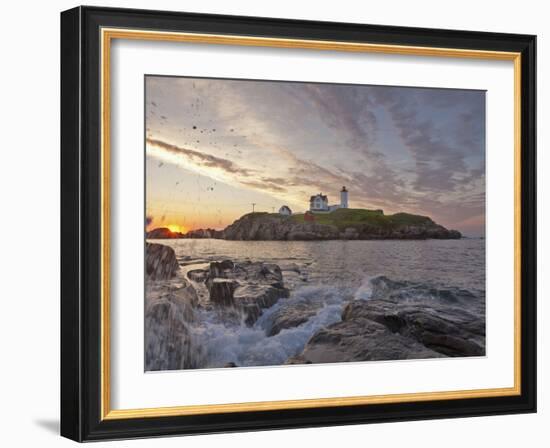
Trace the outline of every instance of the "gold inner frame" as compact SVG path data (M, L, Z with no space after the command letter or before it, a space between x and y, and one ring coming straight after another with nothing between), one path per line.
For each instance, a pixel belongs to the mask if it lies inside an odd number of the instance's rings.
M268 38L243 36L149 31L134 29L101 28L101 39L101 207L102 211L101 222L101 356L101 420L191 415L270 410L278 410L357 405L474 398L521 395L521 249L520 245L521 225L521 53L461 49L312 40ZM287 48L425 56L449 57L513 61L514 66L514 285L514 387L465 390L326 398L181 406L129 409L111 409L110 368L110 166L110 51L112 39L160 41L226 45Z

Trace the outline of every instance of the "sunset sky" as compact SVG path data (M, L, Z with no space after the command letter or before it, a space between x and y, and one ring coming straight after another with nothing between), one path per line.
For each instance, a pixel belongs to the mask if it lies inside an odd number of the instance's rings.
M276 211L285 203L295 212L304 212L309 206L309 196L321 192L328 195L330 204L339 203L339 190L345 185L349 191L349 208L382 208L386 214L402 211L431 216L436 222L471 236L484 235L485 211L485 91L479 91L397 87L206 79L146 76L146 204L149 229L164 226L183 231L199 228L223 228L251 210L254 202L256 211Z

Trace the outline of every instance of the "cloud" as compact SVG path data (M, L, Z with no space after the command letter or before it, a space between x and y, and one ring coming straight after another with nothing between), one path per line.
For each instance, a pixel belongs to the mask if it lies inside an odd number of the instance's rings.
M332 85L326 84L305 84L294 87L297 95L301 94L307 98L317 110L320 118L329 127L344 137L346 145L351 148L361 150L368 154L377 154L370 150L369 146L372 142L376 133L377 118L375 114L370 108L371 104L368 95L365 90L355 86Z
M239 183L246 186L252 187L259 190L266 190L270 192L281 193L289 191L278 183L266 181L265 179L262 179L258 181L248 180L244 180Z
M156 107L147 107L148 154L155 156L234 186L265 193L288 203L301 204L312 191L329 194L330 202L336 202L339 189L344 185L348 188L352 205L424 213L447 222L479 222L472 218L484 213L485 166L485 100L483 92L460 90L259 81L147 77L147 105L155 103Z
M416 191L430 193L448 193L473 180L475 176L484 177L484 99L479 91L472 98L472 92L454 91L443 91L439 89L424 89L414 95L402 96L397 89L379 89L375 91L373 96L377 102L388 110L402 140L415 162L414 170L415 178L412 185ZM481 165L470 169L464 160L472 152L478 156ZM452 116L447 118L443 112L430 110L434 108L446 108L447 116L450 110L456 113ZM468 112L459 112L463 108L467 108Z
M383 198L395 200L405 195L401 188L405 186L405 182L391 166L384 153L375 148L379 131L380 122L376 113L377 104L371 99L373 86L360 86L316 84L300 86L299 91L312 102L324 123L335 131L343 142L347 153L353 152L356 158L362 159L361 163L346 168L346 176L339 181L346 181L352 185L356 185L356 192L367 192L369 201L378 201Z
M182 157L199 166L210 168L216 168L228 173L247 177L251 175L253 171L239 166L232 161L194 150L184 148L157 139L147 138L147 143L171 154Z

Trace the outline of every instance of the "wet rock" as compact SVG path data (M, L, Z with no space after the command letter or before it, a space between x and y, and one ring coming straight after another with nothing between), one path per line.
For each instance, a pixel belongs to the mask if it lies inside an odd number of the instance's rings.
M273 336L281 332L282 330L297 327L305 323L318 312L320 305L316 306L311 303L294 303L292 306L282 307L275 312L272 316L266 330L267 336Z
M323 363L369 361L382 360L413 359L441 357L444 356L411 339L392 332L386 326L367 319L351 319L353 320L339 322L317 332L309 341L301 354L287 361L287 363Z
M342 321L331 325L319 331L310 339L301 353L289 359L287 363L311 363L379 360L392 360L443 357L483 356L485 352L485 319L484 296L476 297L469 291L458 288L441 288L421 283L393 281L383 276L371 280L372 292L370 300L356 300L348 303L342 313Z
M289 365L296 364L313 364L313 362L304 358L302 355L298 355L288 358L285 364Z
M297 274L301 274L301 267L296 263L286 263L284 264L280 264L279 266L280 268L285 274L289 272L293 272Z
M284 271L284 281L286 286L292 290L300 286L304 283L308 281L307 273L297 273L293 271Z
M281 298L287 298L290 292L282 286L273 285L245 284L237 288L234 294L234 304L245 312L245 323L250 326L253 325L262 314L264 309L269 308L275 304Z
M207 263L210 261L206 259L199 259L193 258L189 256L181 256L178 260L180 266L186 266L194 264Z
M458 307L444 305L439 302L423 303L407 303L384 300L354 301L346 306L342 316L343 322L361 319L367 319L382 324L392 332L416 341L428 348L447 356L481 356L485 354L485 325L484 316L476 316Z
M226 278L230 271L234 270L234 263L230 260L224 260L220 262L211 262L209 269L209 278L213 278L222 277Z
M237 286L237 282L230 279L220 278L209 279L208 285L208 289L210 294L210 301L215 304L220 305L233 305L233 295Z
M259 317L265 308L272 307L280 298L289 297L289 291L284 285L282 272L278 265L272 263L252 262L245 262L235 263L230 260L223 260L222 262L211 262L205 283L209 291L211 303L233 308L243 313L246 324L251 326Z
M194 269L196 270L192 270L187 273L187 277L191 280L197 282L205 282L207 278L208 274L208 271L200 269Z
M175 252L171 247L155 243L146 243L146 253L145 257L146 271L147 278L151 280L164 280L169 279L175 276L179 268L179 265L176 258Z
M197 350L193 348L192 336L185 319L194 311L190 308L166 298L155 300L148 304L145 313L145 367L146 371L183 369L196 367Z
M438 301L449 304L461 304L470 305L476 301L479 296L484 294L480 291L477 291L477 295L468 290L451 286L439 287L418 282L404 281L398 281L390 279L385 276L379 276L371 279L372 292L371 299L377 299L390 300L400 302L413 301L411 302L428 301Z

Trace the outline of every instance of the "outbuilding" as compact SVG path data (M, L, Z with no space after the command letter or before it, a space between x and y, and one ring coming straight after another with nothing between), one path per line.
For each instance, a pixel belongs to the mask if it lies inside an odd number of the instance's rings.
M286 205L282 205L279 210L279 214L282 215L288 216L292 215L292 210Z

